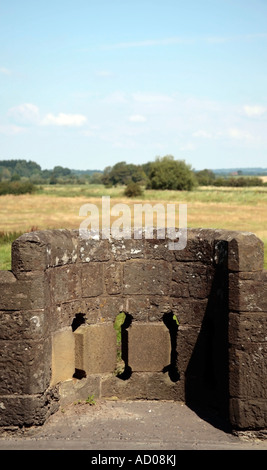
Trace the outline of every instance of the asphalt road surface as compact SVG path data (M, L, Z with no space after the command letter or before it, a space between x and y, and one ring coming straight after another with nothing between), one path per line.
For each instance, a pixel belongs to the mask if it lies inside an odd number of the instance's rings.
M267 450L267 440L236 436L222 428L220 424L202 418L184 404L179 402L159 401L97 401L95 405L80 403L69 405L52 415L44 425L17 433L4 432L0 436L0 450L90 450L96 455L100 455L98 451L149 451L208 450Z

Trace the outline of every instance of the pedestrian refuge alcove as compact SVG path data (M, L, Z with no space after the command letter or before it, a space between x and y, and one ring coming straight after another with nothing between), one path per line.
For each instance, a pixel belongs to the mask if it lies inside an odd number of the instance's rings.
M167 239L157 239L157 232L147 240L144 233L142 238L112 239L83 239L78 231L58 230L34 232L21 236L12 244L12 270L0 272L1 299L0 304L1 379L0 388L0 425L5 427L41 425L62 404L70 403L93 395L97 398L179 400L194 408L207 408L229 422L233 429L267 429L266 385L267 351L267 275L263 268L263 243L252 233L207 229L189 229L187 233L187 244L182 250L170 250ZM117 333L114 327L117 316L124 311L125 321L121 328L121 358L124 364L122 371L118 371Z

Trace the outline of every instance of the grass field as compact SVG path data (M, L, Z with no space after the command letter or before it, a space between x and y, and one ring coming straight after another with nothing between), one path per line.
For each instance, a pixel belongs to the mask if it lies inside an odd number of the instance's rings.
M11 243L19 234L33 230L38 230L59 228L78 229L84 217L79 216L80 207L87 203L94 203L98 208L101 216L101 196L110 196L111 207L120 202L128 204L133 215L133 204L148 202L152 205L160 203L166 207L167 202L177 204L176 216L177 214L176 225L179 226L178 214L179 216L178 203L187 203L188 227L217 228L253 232L265 242L265 268L267 268L267 187L247 188L228 188L202 187L190 192L182 191L163 191L145 190L142 199L128 199L123 195L124 187L106 188L101 185L48 185L38 187L35 194L18 196L10 195L0 196L0 269L10 269ZM117 218L111 218L111 223Z

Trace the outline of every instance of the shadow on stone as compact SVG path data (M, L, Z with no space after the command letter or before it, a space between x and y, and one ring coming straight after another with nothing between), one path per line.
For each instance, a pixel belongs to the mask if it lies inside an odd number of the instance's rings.
M187 406L196 412L199 416L218 428L222 429L226 432L230 432L229 415L229 382L228 359L228 271L226 265L222 262L216 267L206 310L199 334L191 357L185 373L185 399Z
M132 316L126 312L125 316L125 320L121 327L121 357L124 362L125 366L123 372L117 375L118 378L122 380L127 380L131 377L132 371L131 367L129 366L128 359L128 333L127 329L128 329L132 322Z
M170 364L163 369L163 373L168 372L170 380L173 382L180 380L180 375L178 369L177 363L178 355L177 350L178 328L178 324L172 312L164 314L163 319L164 324L168 328L170 336L171 346L171 351Z
M81 313L77 313L79 314L76 314L72 322L72 326L71 324L72 330L73 332L83 324L85 324L86 319L85 314Z

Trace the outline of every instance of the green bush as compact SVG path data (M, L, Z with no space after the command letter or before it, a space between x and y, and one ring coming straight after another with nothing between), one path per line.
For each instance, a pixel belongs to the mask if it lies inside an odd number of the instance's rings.
M0 196L3 195L10 194L19 195L23 194L32 193L34 192L35 188L34 184L30 182L12 181L3 181L1 182L0 183Z
M196 186L197 182L195 175L192 170L191 166L180 160L175 160L173 156L167 155L161 158L157 158L150 166L149 179L148 188L152 189L171 190L181 190L190 191Z
M143 192L143 191L141 187L138 183L134 182L130 182L127 186L124 192L124 195L129 198L134 197L142 196Z

